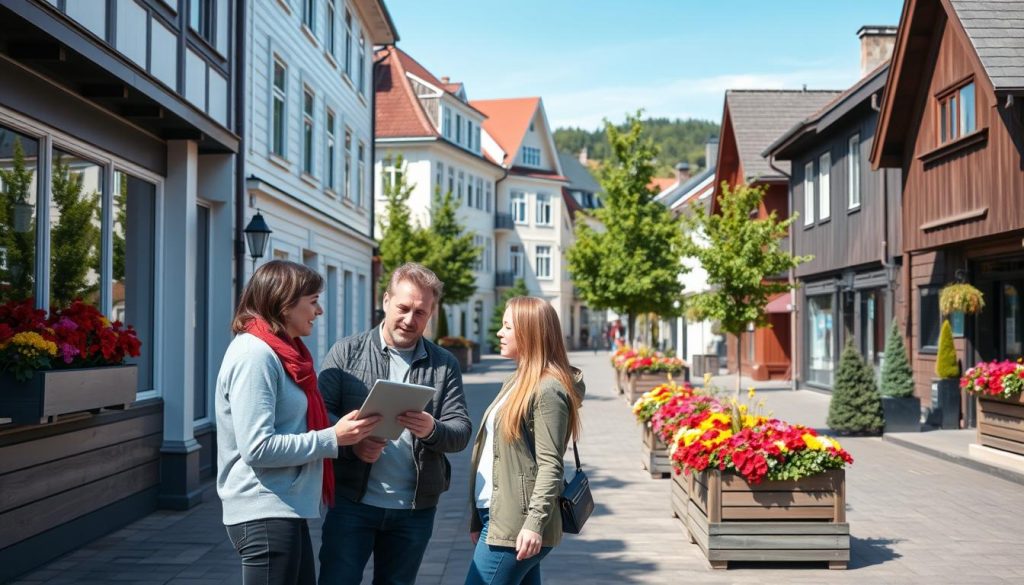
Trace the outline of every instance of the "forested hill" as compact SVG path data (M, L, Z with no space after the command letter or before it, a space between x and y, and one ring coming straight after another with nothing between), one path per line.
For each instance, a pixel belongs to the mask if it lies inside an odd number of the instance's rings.
M690 164L692 172L706 167L705 154L705 144L709 136L719 136L719 125L712 121L691 119L684 120L661 118L651 118L643 121L646 134L652 137L659 148L660 153L657 162L656 176L673 176L675 164L686 161ZM607 157L609 151L604 129L589 131L578 128L560 128L555 131L554 136L557 148L562 152L577 154L585 145L588 150L588 155L591 160L602 161Z

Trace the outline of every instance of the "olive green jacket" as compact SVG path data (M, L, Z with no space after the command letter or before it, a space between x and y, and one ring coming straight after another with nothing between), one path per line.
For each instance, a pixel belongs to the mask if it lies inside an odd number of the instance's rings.
M487 544L514 547L520 530L526 528L542 535L542 545L549 547L558 545L562 536L561 516L556 501L563 490L563 459L569 440L569 418L571 399L566 388L556 380L545 378L530 403L525 430L530 437L515 442L501 441L496 422L494 437L488 437L485 426L481 422L474 446L470 480L471 532L479 532L483 527L476 511L476 477L485 440L493 441L494 460ZM510 388L511 376L484 414L484 421ZM573 367L575 390L581 398L586 391L581 372ZM534 444L533 450L529 443L531 437Z

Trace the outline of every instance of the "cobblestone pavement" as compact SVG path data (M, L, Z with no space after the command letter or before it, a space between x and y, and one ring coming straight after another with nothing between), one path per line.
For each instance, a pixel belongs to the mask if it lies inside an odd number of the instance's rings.
M585 431L580 446L582 459L592 479L598 508L581 536L570 536L543 562L544 581L550 585L589 583L815 584L820 583L893 584L987 584L1024 582L1024 557L1020 553L1020 536L1024 521L1021 485L872 438L846 438L843 443L856 459L847 474L848 519L852 535L852 560L847 571L829 571L818 565L747 564L724 571L709 570L700 552L669 512L669 481L650 479L639 463L639 431L624 401L615 393L606 353L574 353L571 360L585 371L589 391L583 412ZM202 504L187 512L158 512L22 577L17 584L60 583L93 584L114 582L162 585L227 585L240 582L239 563L220 523L220 505L213 490L208 490ZM472 551L467 534L468 503L468 449L453 458L453 487L441 500L434 536L422 567L419 584L462 584ZM766 389L759 392L778 417L823 428L829 397L813 392ZM465 378L471 415L476 422L510 370L510 363L490 357ZM369 568L364 583L371 583Z

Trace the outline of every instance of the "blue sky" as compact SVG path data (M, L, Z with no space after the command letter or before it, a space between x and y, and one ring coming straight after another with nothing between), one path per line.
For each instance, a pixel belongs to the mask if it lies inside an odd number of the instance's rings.
M385 0L400 35L399 46L437 75L464 82L470 99L542 96L551 125L598 128L603 118L621 122L626 112L644 108L646 115L719 120L725 88L786 88L843 89L859 78L860 54L856 31L863 25L897 25L902 7L901 0L517 0L500 2L493 0Z

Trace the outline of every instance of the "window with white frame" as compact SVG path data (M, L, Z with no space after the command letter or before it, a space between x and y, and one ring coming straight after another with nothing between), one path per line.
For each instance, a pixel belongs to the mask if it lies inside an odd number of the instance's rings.
M814 203L815 199L814 186L814 163L812 161L805 164L803 185L804 195L804 211L803 224L806 226L814 224Z
M546 194L537 194L536 199L536 224L539 225L548 226L552 225L552 208L550 195Z
M466 206L470 208L475 207L474 179L473 174L467 174L466 195Z
M313 92L308 87L304 89L303 106L303 162L302 169L305 174L312 176L314 172L314 118L315 96Z
M448 185L447 192L443 192L442 194L450 193L455 194L455 171L454 167L450 166L448 168Z
M390 192L393 186L401 184L403 180L403 169L398 166L398 161L390 158L384 158L382 166L382 181L384 192Z
M466 146L469 150L473 148L473 125L471 120L467 119L466 122Z
M848 141L849 150L847 159L848 165L848 207L851 209L861 206L861 163L860 140L859 134L854 134Z
M484 269L485 273L492 273L493 241L491 237L485 237L484 260Z
M352 15L350 10L347 6L344 13L345 15L345 28L344 51L344 73L351 79L352 77L352 50L353 46L352 39L353 38Z
M830 180L831 158L830 153L826 152L819 157L819 178L818 191L819 199L818 214L819 220L829 219L830 215Z
M358 66L358 82L357 86L360 93L365 94L367 89L366 84L366 77L365 73L366 63L366 46L365 35L360 31L359 40L359 46L358 57L359 61Z
M336 191L336 121L334 112L328 108L325 114L325 178L327 188L333 191Z
M477 209L483 209L484 206L483 201L483 178L477 176L476 181L476 205Z
M459 171L458 176L457 189L456 193L456 197L459 201L463 201L465 179L465 175L463 171Z
M529 166L537 167L541 165L540 154L540 149L535 147L523 146L522 149L522 154L523 164Z
M455 130L456 134L455 137L455 143L462 145L462 117L460 114L456 114L455 119Z
M287 67L275 56L273 68L272 113L271 136L271 152L281 157L285 157L287 121L286 113L287 93Z
M358 161L357 190L355 194L355 205L362 206L365 200L363 190L365 185L366 171L365 144L360 140L358 147Z
M315 34L315 24L316 4L316 0L302 0L302 22L309 30Z
M451 110L447 107L443 107L443 136L447 139L451 140Z
M527 224L527 207L526 194L522 192L512 192L510 195L510 212L516 224Z
M478 272L484 272L484 237L479 235L474 235L473 240L474 246L479 250L474 261L474 270Z
M352 199L351 187L352 175L352 131L346 126L344 138L344 175L342 179L343 183L343 197L348 200Z
M538 245L535 249L536 273L538 278L548 279L552 278L551 253L551 246L545 245Z
M519 278L523 277L524 273L524 262L522 248L518 245L511 245L509 249L509 266L514 277Z
M434 192L440 192L443 190L444 168L444 164L440 162L436 162L435 179L435 183Z
M490 213L492 209L492 187L493 183L488 180L486 183L485 204L485 211Z
M326 12L325 16L326 22L326 37L327 51L332 57L336 56L335 49L336 51L336 12L334 0L326 0Z

